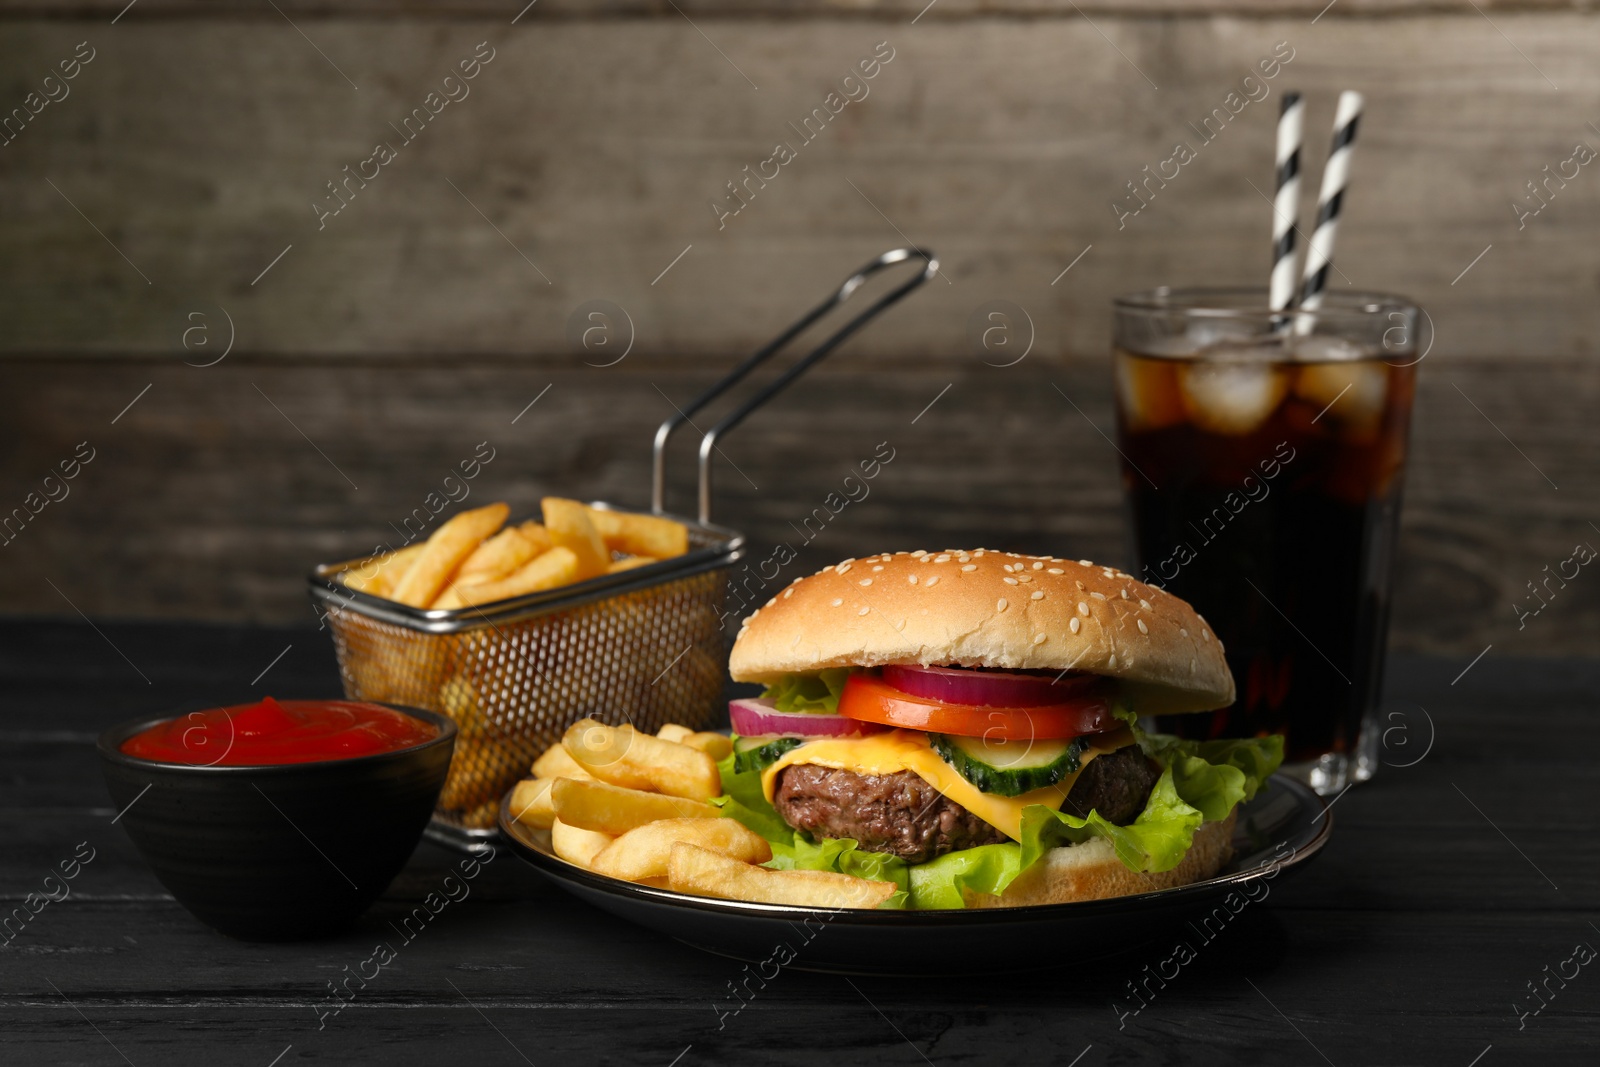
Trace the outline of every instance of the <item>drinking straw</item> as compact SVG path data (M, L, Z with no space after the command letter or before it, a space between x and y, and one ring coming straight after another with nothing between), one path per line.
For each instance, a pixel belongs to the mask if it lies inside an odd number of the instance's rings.
M1304 106L1299 92L1289 91L1283 96L1277 129L1273 233L1273 261L1270 289L1270 305L1273 311L1283 311L1293 303L1296 289L1297 260L1295 243L1300 183L1300 152L1302 144Z
M1300 308L1311 310L1319 307L1327 283L1344 193L1347 186L1357 130L1364 101L1361 93L1346 90L1340 93L1335 119L1332 146L1323 173L1315 228L1308 247L1300 298ZM1309 329L1310 323L1303 320L1299 327L1303 331Z

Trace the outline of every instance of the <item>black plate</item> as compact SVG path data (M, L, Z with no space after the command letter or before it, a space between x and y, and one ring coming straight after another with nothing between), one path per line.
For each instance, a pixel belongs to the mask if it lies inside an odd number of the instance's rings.
M1076 959L1104 958L1159 939L1187 920L1218 932L1239 912L1268 896L1278 875L1299 869L1325 845L1333 821L1322 799L1300 782L1277 774L1240 813L1232 841L1236 857L1217 877L1182 887L1106 900L1025 907L939 911L840 910L794 907L696 897L601 876L560 859L550 849L548 832L524 827L509 817L509 794L500 811L499 826L513 850L568 892L607 912L703 950L747 962L851 974L942 974L1025 969L1017 961L1038 959L1040 968L1055 965L1049 954L1036 951L1043 944L1071 945Z

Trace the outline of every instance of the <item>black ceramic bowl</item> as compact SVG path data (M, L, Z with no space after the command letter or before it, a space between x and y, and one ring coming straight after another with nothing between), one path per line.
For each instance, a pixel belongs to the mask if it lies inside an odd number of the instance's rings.
M440 727L438 737L399 751L321 762L259 766L198 766L155 762L125 755L119 748L131 735L173 717L146 718L117 725L100 734L97 745L107 784L125 829L158 878L193 915L224 934L248 941L300 940L331 935L348 925L377 899L415 850L445 781L456 738L456 725L443 715L414 708L386 705Z

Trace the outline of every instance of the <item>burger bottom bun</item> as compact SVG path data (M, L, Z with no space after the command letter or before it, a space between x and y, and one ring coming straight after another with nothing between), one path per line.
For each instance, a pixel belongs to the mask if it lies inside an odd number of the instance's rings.
M1194 834L1192 845L1178 866L1166 872L1148 873L1131 871L1119 860L1110 841L1100 837L1077 845L1053 848L1013 881L1002 895L970 894L967 907L988 908L1055 904L1117 897L1168 889L1212 878L1232 857L1231 837L1237 815L1237 808L1222 821L1203 824Z

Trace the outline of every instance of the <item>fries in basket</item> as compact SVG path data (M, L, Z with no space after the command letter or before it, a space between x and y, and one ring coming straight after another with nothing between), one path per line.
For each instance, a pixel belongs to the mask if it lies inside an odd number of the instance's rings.
M624 799L593 789L570 803L594 809L587 823L564 817L559 838L573 856L597 852L597 834L614 836L643 822L718 814L703 801L721 792L715 761L726 753L727 739L710 733L665 750L608 748L604 732L572 747L600 772L596 774L554 739L593 708L626 703L635 719L653 730L666 721L700 723L712 713L722 684L721 578L708 568L661 577L570 606L543 606L531 616L506 619L488 606L639 568L688 554L691 527L661 516L613 511L558 497L543 498L541 520L513 521L504 502L462 510L439 524L428 539L342 567L331 575L347 589L419 609L457 612L448 629L429 632L389 622L357 601L340 601L330 615L348 696L440 710L455 719L461 731L438 811L447 824L472 832L492 829L503 796L542 751L535 779L587 781L621 791ZM547 787L523 793L529 823L555 831L554 796ZM660 807L666 797L679 797L683 809Z
M896 884L831 872L772 869L761 865L774 858L768 841L709 802L722 792L716 759L730 751L728 737L668 723L655 737L626 726L612 727L587 718L571 726L561 740L532 763L532 777L517 784L510 797L510 815L524 826L550 831L551 850L563 860L602 875L692 895L797 906L836 908L876 908L896 892Z
M542 499L543 523L532 521L506 527L509 509L503 502L461 512L442 524L427 540L352 567L341 576L348 588L418 608L465 609L555 588L683 555L688 551L688 529L679 522L658 516L592 508L574 500L549 497Z

